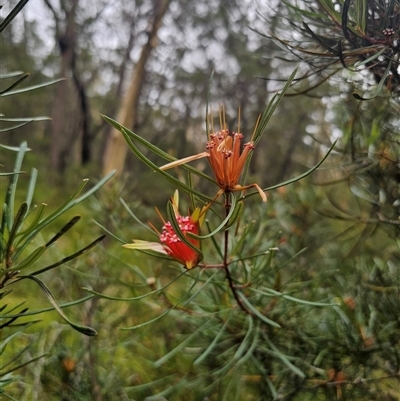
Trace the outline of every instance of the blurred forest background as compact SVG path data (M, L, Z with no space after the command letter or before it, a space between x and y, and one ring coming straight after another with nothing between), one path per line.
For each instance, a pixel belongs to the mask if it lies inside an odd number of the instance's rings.
M249 139L258 116L296 68L300 68L292 85L274 113L252 159L248 180L265 188L293 178L317 164L338 137L338 143L322 167L302 181L268 192L267 206L254 196L242 218L253 230L247 248L258 246L262 253L278 248L265 276L264 286L310 301L335 302L335 306L296 305L278 296L262 307L269 318L285 323L283 334L271 331L250 345L244 323L222 335L221 344L197 365L192 362L219 333L211 329L193 338L195 309L177 308L167 316L137 330L120 331L162 314L176 299L180 284L170 293L133 302L119 302L95 297L68 309L68 315L99 332L93 339L74 331L53 312L38 314L36 323L25 330L19 340L4 351L4 358L21 352L21 362L46 353L45 357L16 370L8 390L8 399L35 400L398 400L400 396L400 239L399 66L400 44L400 2L396 0L244 1L114 0L31 0L1 34L1 74L18 72L30 74L17 89L65 79L45 87L1 98L1 144L16 147L26 140L31 151L26 154L16 196L23 200L32 167L39 171L33 203L58 207L86 176L95 183L116 167L117 175L102 189L76 208L83 220L45 256L48 263L82 246L103 232L96 222L129 241L144 232L119 200L120 196L142 221L156 221L155 206L162 210L175 189L133 156L119 134L100 115L110 116L178 159L204 151L206 103L210 78L214 70L209 99L213 110L225 104L228 124L235 130L240 106L242 132ZM169 264L125 249L110 234L102 245L46 274L46 281L60 303L87 297L86 287L111 296L134 297L152 289L152 277L164 283L178 274ZM16 305L24 300L32 310L48 307L44 294L30 282L21 282L10 298ZM13 171L15 152L4 149L0 151L2 171ZM15 128L13 118L47 116L52 119ZM69 213L42 235L48 240L74 215ZM217 192L206 180L195 184L211 197ZM10 1L1 10L3 19L18 2ZM6 195L8 177L1 177L1 199ZM204 161L192 164L209 173ZM199 305L211 305L205 294ZM161 359L173 349L179 349L166 360ZM245 360L237 353L250 349ZM236 369L226 361L240 362Z

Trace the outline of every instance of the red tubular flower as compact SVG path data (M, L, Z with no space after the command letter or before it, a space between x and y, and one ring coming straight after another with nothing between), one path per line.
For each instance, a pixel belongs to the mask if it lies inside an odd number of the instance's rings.
M126 248L137 250L149 250L168 255L175 260L184 265L188 270L196 267L200 260L200 251L197 251L188 245L187 243L193 244L194 248L200 249L200 241L188 235L188 233L199 234L200 230L200 226L205 216L205 207L201 210L197 207L191 216L181 216L178 211L179 199L179 193L176 191L173 198L171 199L176 221L184 238L184 242L175 230L170 221L166 222L157 209L159 215L164 224L161 233L151 224L150 225L159 236L160 243L133 239L133 243L122 245Z
M180 263L186 266L187 269L190 269L197 265L199 258L199 254L181 240L174 230L170 222L166 222L163 227L160 237L160 242L162 243L167 254ZM190 233L199 234L199 224L193 220L191 216L182 216L178 215L177 220L180 229L190 243L192 243L197 249L200 245L199 241L186 235L186 233Z

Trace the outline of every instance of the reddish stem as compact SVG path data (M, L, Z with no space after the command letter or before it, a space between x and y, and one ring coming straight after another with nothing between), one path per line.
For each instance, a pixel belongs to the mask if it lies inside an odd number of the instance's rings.
M247 309L242 302L237 293L229 269L228 247L229 239L229 230L225 230L224 235L224 244L223 263L223 267L225 271L229 286L233 295L237 302L240 308L246 313L252 315L252 312ZM226 217L229 214L231 206L230 199L232 193L228 191L224 193L225 197L225 202L224 207L225 205Z

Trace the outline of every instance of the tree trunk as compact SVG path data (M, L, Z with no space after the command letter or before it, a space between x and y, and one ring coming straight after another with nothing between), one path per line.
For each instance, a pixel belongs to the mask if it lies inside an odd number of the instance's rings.
M79 0L72 0L69 9L64 8L66 16L65 30L61 34L60 21L59 16L48 0L44 1L53 14L56 26L56 37L60 49L61 59L60 75L67 79L58 84L52 112L52 124L50 144L50 164L52 169L59 173L63 172L66 166L71 140L72 133L76 130L76 123L79 122L80 116L78 112L78 119L74 110L70 110L71 105L75 104L75 94L68 80L71 72L71 68L74 64L76 40L75 33L75 16Z
M61 57L60 75L66 79L58 84L52 112L52 124L50 146L50 163L53 170L62 174L66 166L72 159L83 164L90 160L90 145L91 139L89 121L90 110L85 87L79 76L76 66L76 36L75 21L79 0L64 1L60 3L61 11L55 9L49 0L44 1L54 16L56 36L60 51Z
M140 95L145 77L146 72L145 67L152 50L155 48L157 40L157 33L162 23L162 20L171 0L160 0L155 2L154 13L154 17L150 27L146 44L143 46L140 57L133 71L130 85L122 100L122 103L117 114L117 121L128 128L132 130L136 122L136 118ZM120 132L113 128L108 138L103 160L103 173L106 174L113 170L117 170L117 174L122 174L128 149Z

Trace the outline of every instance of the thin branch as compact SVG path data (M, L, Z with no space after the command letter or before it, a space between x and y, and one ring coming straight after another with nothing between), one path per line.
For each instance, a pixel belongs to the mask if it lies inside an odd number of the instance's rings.
M229 240L229 230L225 230L224 235L224 244L223 263L223 267L225 271L227 280L232 293L240 308L246 313L250 315L254 314L246 308L236 292L236 288L231 275L229 268L228 248ZM231 192L225 192L225 207L226 217L229 214L231 206L230 200Z

